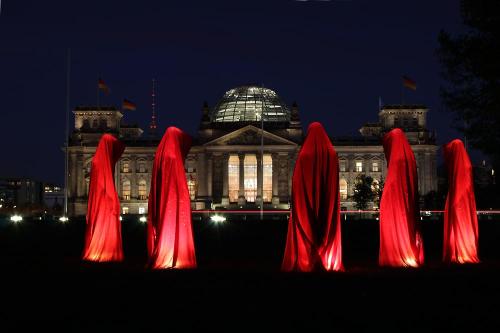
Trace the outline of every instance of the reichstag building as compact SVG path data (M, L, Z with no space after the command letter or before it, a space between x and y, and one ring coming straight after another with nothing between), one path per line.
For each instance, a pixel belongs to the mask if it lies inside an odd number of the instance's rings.
M203 105L199 129L185 162L186 175L193 209L259 209L262 204L265 209L288 209L291 197L291 180L295 161L305 135L296 103L288 105L271 89L255 86L243 86L228 90L213 108ZM68 150L69 159L68 200L71 215L82 215L86 213L91 160L102 133L113 133L126 144L126 149L116 166L115 175L116 188L121 201L122 214L147 214L148 195L154 155L161 136L155 137L147 134L139 127L126 125L121 111L113 107L85 107L74 108L75 127L71 135ZM339 156L341 201L344 208L349 210L354 206L351 197L357 176L363 174L371 177L377 182L385 178L386 164L380 137L394 127L403 128L416 156L419 181L419 191L421 195L437 189L436 153L438 149L434 135L426 127L427 107L419 105L386 105L380 109L378 122L365 124L361 127L359 137L330 137Z

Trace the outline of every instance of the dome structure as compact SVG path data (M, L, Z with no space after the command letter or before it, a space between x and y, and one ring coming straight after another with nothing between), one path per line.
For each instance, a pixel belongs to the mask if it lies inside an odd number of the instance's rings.
M290 122L290 110L286 105L273 90L267 88L255 86L241 86L227 91L219 102L214 108L211 113L210 118L212 122L261 122L261 114L265 122Z

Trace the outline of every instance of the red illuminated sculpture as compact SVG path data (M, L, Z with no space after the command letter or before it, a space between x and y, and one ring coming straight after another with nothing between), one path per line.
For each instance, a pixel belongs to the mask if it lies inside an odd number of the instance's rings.
M156 152L152 173L148 207L147 238L148 253L151 268L157 269L172 268L196 268L196 263L195 251L192 230L192 225L190 199L184 167L184 161L191 145L191 138L179 129L174 127L169 127L166 131Z
M90 179L88 205L86 222L85 241L83 256L84 260L101 262L116 261L123 261L123 256L120 218L120 202L115 188L114 179L114 168L116 163L122 154L125 148L124 144L110 134L104 134L101 138L92 161Z
M286 247L282 267L282 271L302 271L306 272L317 270L338 271L343 269L342 260L341 230L340 221L340 204L338 162L337 154L321 124L316 122L309 126L307 135L296 161L292 183L292 207L289 221Z
M385 266L405 267L406 266L417 267L423 264L424 257L422 240L417 224L419 218L418 195L418 182L415 158L412 150L402 130L394 129L383 136L383 145L388 167L387 175L380 204L380 241L379 264Z
M471 163L462 141L456 139L443 146L445 162L448 174L449 188L445 207L444 222L444 234L443 261L450 263L478 263L478 225L476 207L473 184L472 167Z

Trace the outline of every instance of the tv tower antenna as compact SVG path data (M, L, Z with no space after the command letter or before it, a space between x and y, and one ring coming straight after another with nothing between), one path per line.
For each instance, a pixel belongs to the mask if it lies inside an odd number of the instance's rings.
M152 81L152 85L151 102L152 111L150 127L150 136L154 137L156 134L157 125L156 120L156 81L153 77Z

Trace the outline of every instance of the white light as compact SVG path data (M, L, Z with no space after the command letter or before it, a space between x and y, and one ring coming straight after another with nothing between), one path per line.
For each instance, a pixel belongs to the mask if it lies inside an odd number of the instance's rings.
M4 205L0 204L0 208L4 207L2 206Z
M145 212L145 207L139 207L139 214L144 214Z
M119 216L119 220L122 221L122 216Z
M64 223L69 221L69 218L65 216L61 216L59 219L59 221Z
M15 215L11 216L10 220L13 222L17 223L23 220L22 216L18 215Z
M215 223L221 223L226 221L226 218L224 216L218 215L214 215L210 217L211 221Z
M147 218L145 216L141 216L139 219L140 222L145 223L147 222Z

